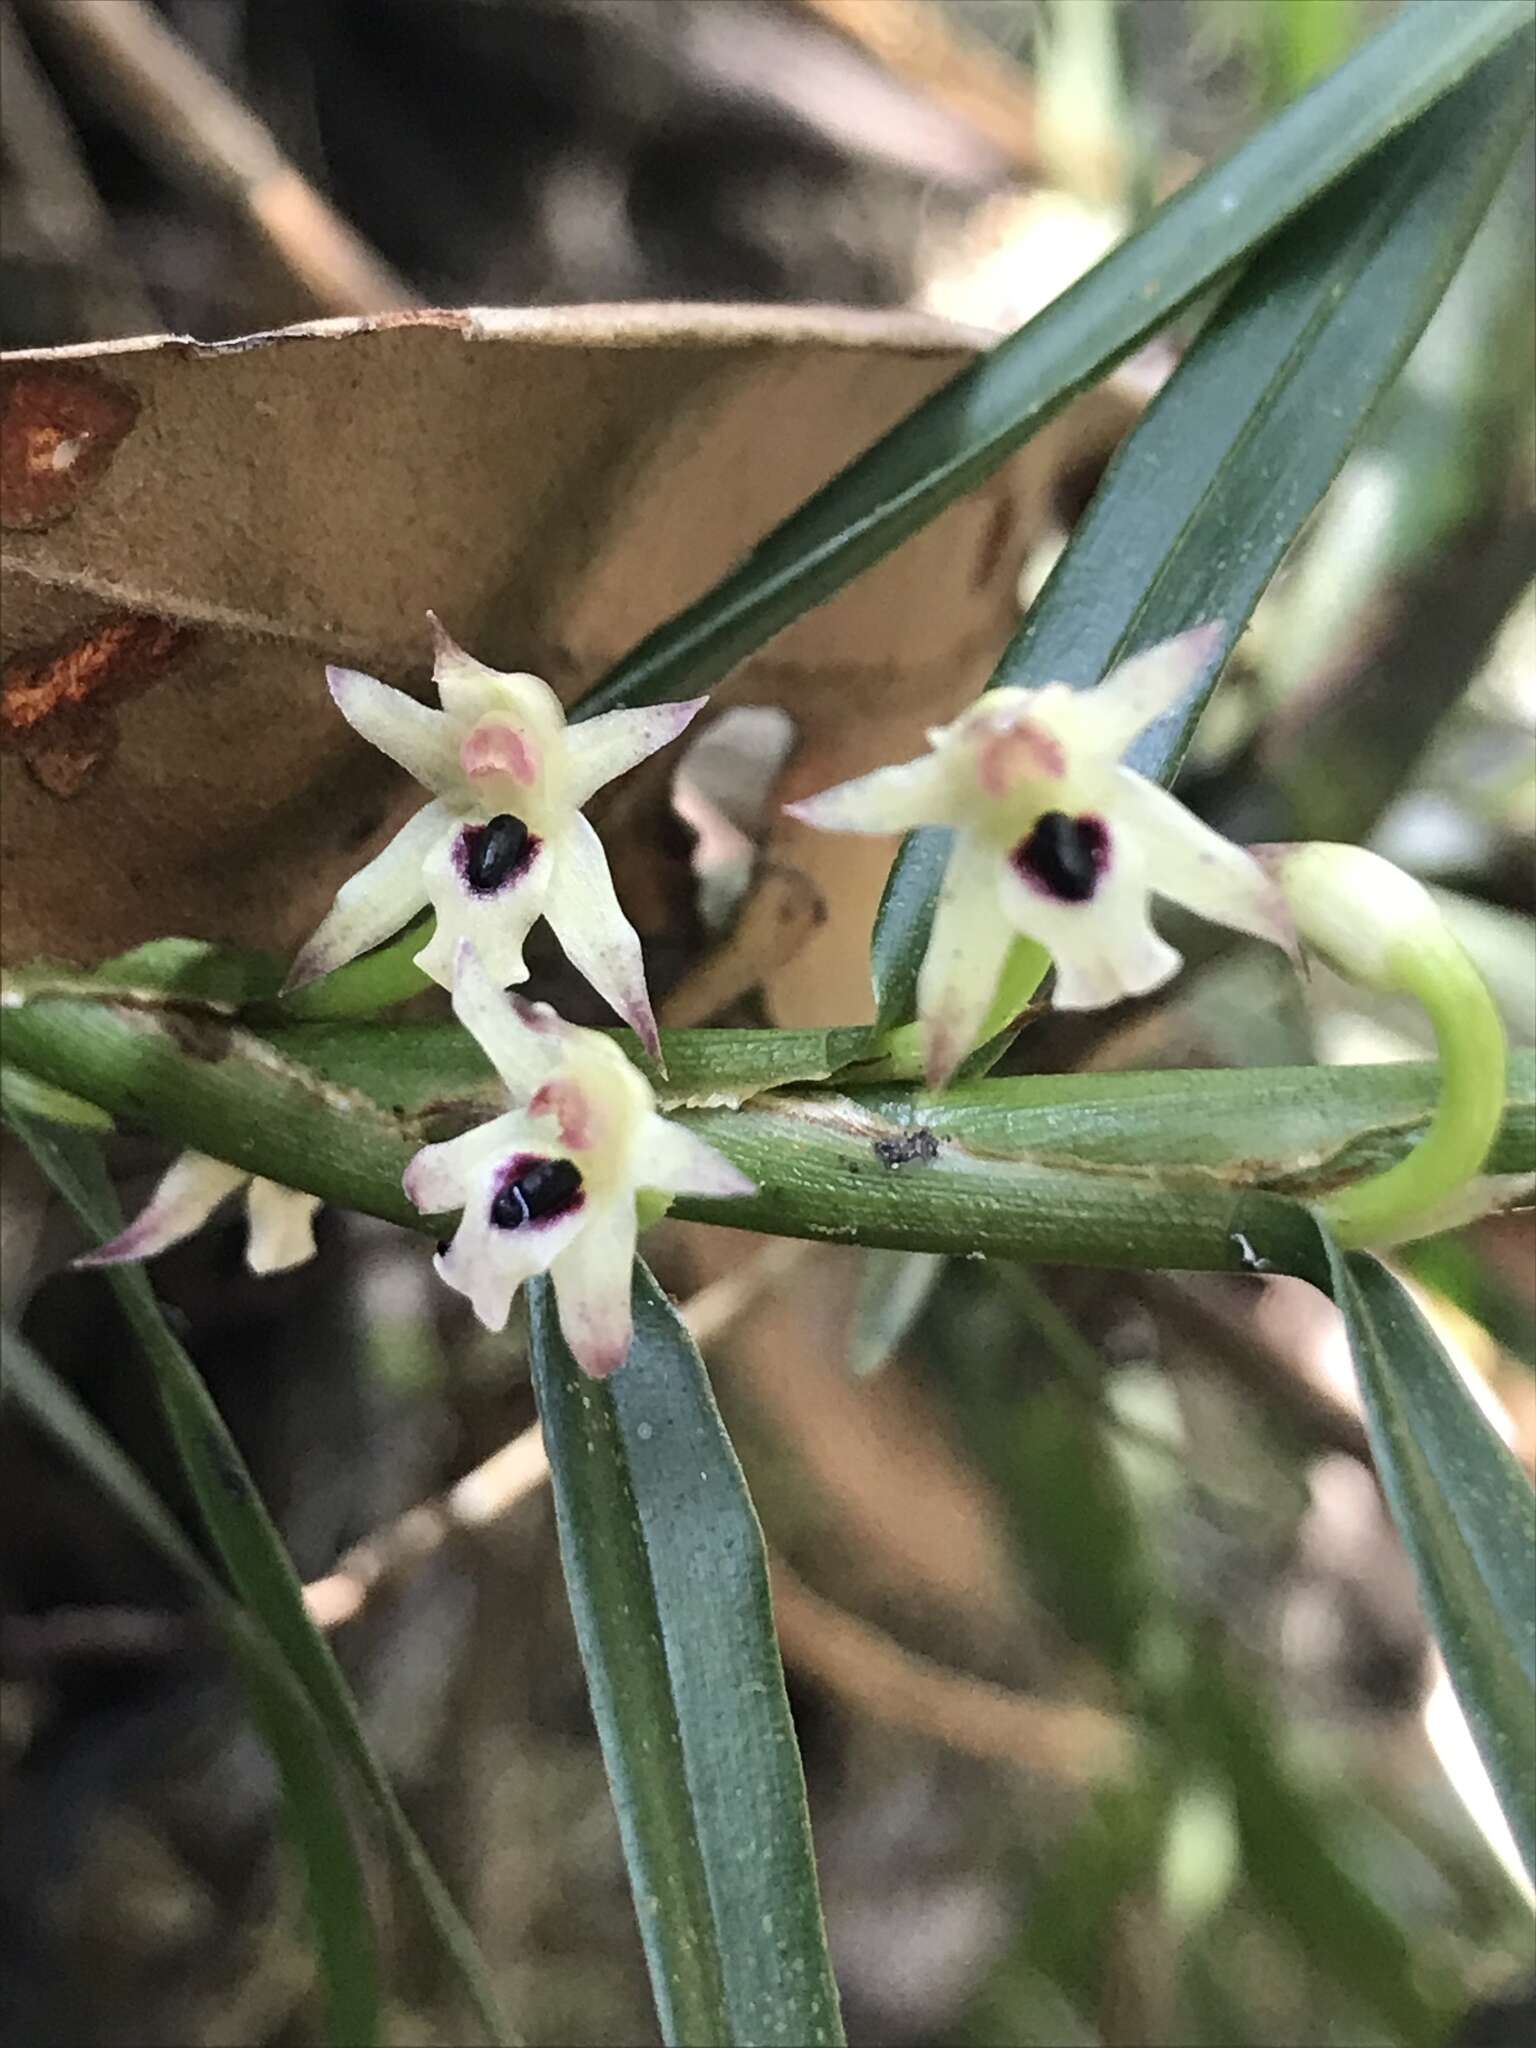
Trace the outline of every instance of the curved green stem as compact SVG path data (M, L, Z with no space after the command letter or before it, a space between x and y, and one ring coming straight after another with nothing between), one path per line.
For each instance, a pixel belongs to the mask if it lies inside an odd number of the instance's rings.
M1317 1207L1336 1238L1346 1248L1389 1245L1432 1233L1478 1213L1481 1207L1476 1179L1487 1159L1502 1115L1507 1049L1502 1023L1485 983L1457 941L1442 925L1436 933L1401 941L1388 952L1399 988L1422 1002L1434 1027L1441 1064L1442 1090L1427 1132L1404 1158L1384 1172L1327 1196Z

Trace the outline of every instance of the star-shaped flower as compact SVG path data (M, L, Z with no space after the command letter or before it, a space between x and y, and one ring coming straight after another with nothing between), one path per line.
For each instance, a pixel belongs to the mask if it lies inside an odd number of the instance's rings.
M319 1198L252 1175L233 1165L188 1150L172 1161L144 1209L112 1240L73 1261L77 1267L94 1267L150 1259L196 1232L228 1196L247 1183L245 1199L249 1226L245 1263L258 1276L284 1271L306 1262L315 1255L313 1218L320 1205Z
M725 1197L752 1193L755 1185L708 1144L681 1125L657 1114L651 1086L607 1036L566 1023L549 1007L505 995L488 975L472 944L461 940L453 987L454 1012L497 1069L512 1104L510 1111L450 1141L425 1147L403 1175L406 1194L424 1215L463 1208L459 1229L434 1260L441 1278L468 1298L487 1329L504 1329L517 1288L536 1273L550 1272L562 1331L573 1356L590 1375L605 1376L623 1363L631 1343L631 1285L637 1235L637 1195L643 1190Z
M434 617L434 676L442 709L433 709L361 672L331 666L326 672L333 699L351 726L429 789L433 798L339 891L334 906L295 961L286 986L292 989L333 970L390 937L430 902L437 913L435 930L415 960L425 973L448 988L458 943L470 939L491 977L502 987L527 979L522 949L532 925L543 914L570 961L655 1054L657 1035L638 938L618 904L603 847L582 809L598 789L678 737L707 699L609 713L569 727L555 691L533 674L495 672L457 647Z
M1293 949L1291 922L1280 891L1249 854L1201 823L1163 789L1119 763L1136 735L1179 702L1216 653L1222 629L1210 622L1125 661L1089 693L1054 683L1038 689L996 688L930 737L932 752L913 761L886 767L786 807L799 819L824 829L883 834L929 824L956 828L916 993L927 1079L943 1086L976 1042L1014 936L1033 938L1054 957L1056 1006L1084 1010L1153 989L1178 970L1181 956L1154 931L1148 911L1152 893L1167 897L1210 919Z

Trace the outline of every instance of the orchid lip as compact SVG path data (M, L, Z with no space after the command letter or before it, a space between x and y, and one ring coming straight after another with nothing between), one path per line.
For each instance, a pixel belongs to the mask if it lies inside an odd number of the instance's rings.
M1042 813L1026 838L1013 849L1010 859L1022 878L1060 902L1083 903L1092 899L1107 867L1110 853L1110 835L1102 819L1092 816L1073 817L1062 811Z
M563 1216L584 1201L582 1175L571 1161L561 1158L520 1157L511 1161L491 1204L490 1219L498 1228L513 1229Z
M499 813L482 825L468 825L461 831L455 845L455 862L468 888L477 895L494 895L509 881L525 871L540 843L522 820L509 813Z

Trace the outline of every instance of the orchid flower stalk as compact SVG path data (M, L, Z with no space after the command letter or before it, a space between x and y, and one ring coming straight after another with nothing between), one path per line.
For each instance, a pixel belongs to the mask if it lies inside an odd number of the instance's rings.
M1358 846L1313 842L1255 849L1286 895L1302 939L1348 979L1376 992L1411 995L1424 1006L1435 1032L1441 1065L1441 1093L1430 1128L1409 1153L1386 1171L1340 1188L1316 1205L1340 1245L1386 1248L1471 1221L1517 1190L1528 1198L1530 1177L1486 1179L1481 1173L1503 1117L1508 1053L1504 1027L1486 984L1425 887L1382 857Z
M1090 692L1054 682L1038 689L997 688L930 736L928 755L876 771L786 807L800 820L828 830L879 834L943 825L955 833L916 990L926 1075L931 1087L945 1084L978 1040L1015 936L1036 940L1054 959L1056 1007L1091 1009L1152 990L1176 972L1182 959L1151 925L1150 898L1162 895L1216 922L1292 949L1291 923L1280 891L1250 855L1199 821L1162 788L1120 763L1135 736L1178 704L1217 654L1221 626L1209 622L1123 662Z
M251 1174L225 1162L187 1150L174 1159L141 1212L115 1238L72 1262L78 1267L89 1268L151 1259L197 1232L227 1198L244 1186L248 1226L246 1264L254 1274L265 1275L288 1270L312 1259L316 1250L312 1218L321 1205L319 1198Z
M582 810L599 789L679 736L706 699L610 713L570 726L555 691L534 674L498 672L465 653L433 618L437 710L360 672L331 666L326 672L332 697L350 725L430 790L432 799L339 891L333 908L296 958L286 986L297 989L389 939L430 902L436 925L415 961L425 974L448 988L459 943L471 941L487 973L501 988L527 979L523 946L537 918L545 916L567 957L656 1057L660 1047L638 937L619 906L603 846Z
M608 1037L563 1021L553 1009L502 993L466 939L460 943L452 993L453 1011L494 1065L508 1093L508 1112L451 1140L427 1146L414 1157L404 1175L405 1193L424 1215L463 1210L454 1238L438 1250L435 1267L447 1284L466 1296L484 1327L504 1329L517 1289L536 1273L550 1273L564 1340L582 1368L595 1377L621 1366L632 1343L631 1285L641 1206L655 1192L727 1197L753 1193L754 1184L701 1138L656 1112L652 1087Z

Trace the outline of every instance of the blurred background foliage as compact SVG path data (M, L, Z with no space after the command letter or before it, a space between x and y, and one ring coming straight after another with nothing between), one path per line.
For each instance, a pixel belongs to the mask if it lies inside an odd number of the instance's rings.
M861 2043L1497 2043L1525 2039L1536 2011L1531 1901L1428 1643L1410 1573L1375 1486L1337 1317L1300 1282L1049 1271L718 1239L670 1226L657 1265L689 1303L777 1559L780 1619L850 2037ZM209 83L179 107L92 37L70 0L27 0L1 11L0 340L25 348L170 328L212 339L332 312L446 304L710 299L921 307L990 330L1014 324L1080 272L1149 206L1338 61L1390 11L1389 0L291 0L163 0L157 15ZM427 1844L470 1911L512 2014L533 2041L635 2043L655 2025L537 1467L510 1451L533 1418L526 1384L389 1226L326 1214L316 1263L273 1280L245 1273L238 1218L165 1257L154 1280L259 1477ZM1536 1041L1536 662L1531 157L1524 153L1430 330L1259 612L1202 730L1181 791L1234 836L1364 838L1436 885L1523 1045ZM181 1587L54 1456L14 1426L3 1450L4 2027L15 2041L303 2044L318 2037L311 1957L273 1829L273 1772ZM1017 1069L1378 1059L1421 1049L1414 1016L1205 933L1172 994L1095 1019L1044 1019L1013 1050ZM186 1503L103 1281L56 1271L78 1242L24 1165L12 1161L4 1204L7 1307L174 1502ZM1413 1248L1401 1259L1450 1351L1528 1467L1536 1450L1536 1272L1528 1219L1508 1216ZM752 858L755 730L698 764L690 820L713 834L709 919ZM291 227L254 209L245 163L278 152L333 209L334 263L305 263ZM430 1956L405 1915L392 1928L396 2041L460 2039ZM1035 590L1097 479L1067 466L1023 594ZM164 1160L146 1141L120 1143L129 1200ZM1131 366L1150 391L1173 359L1165 340Z

